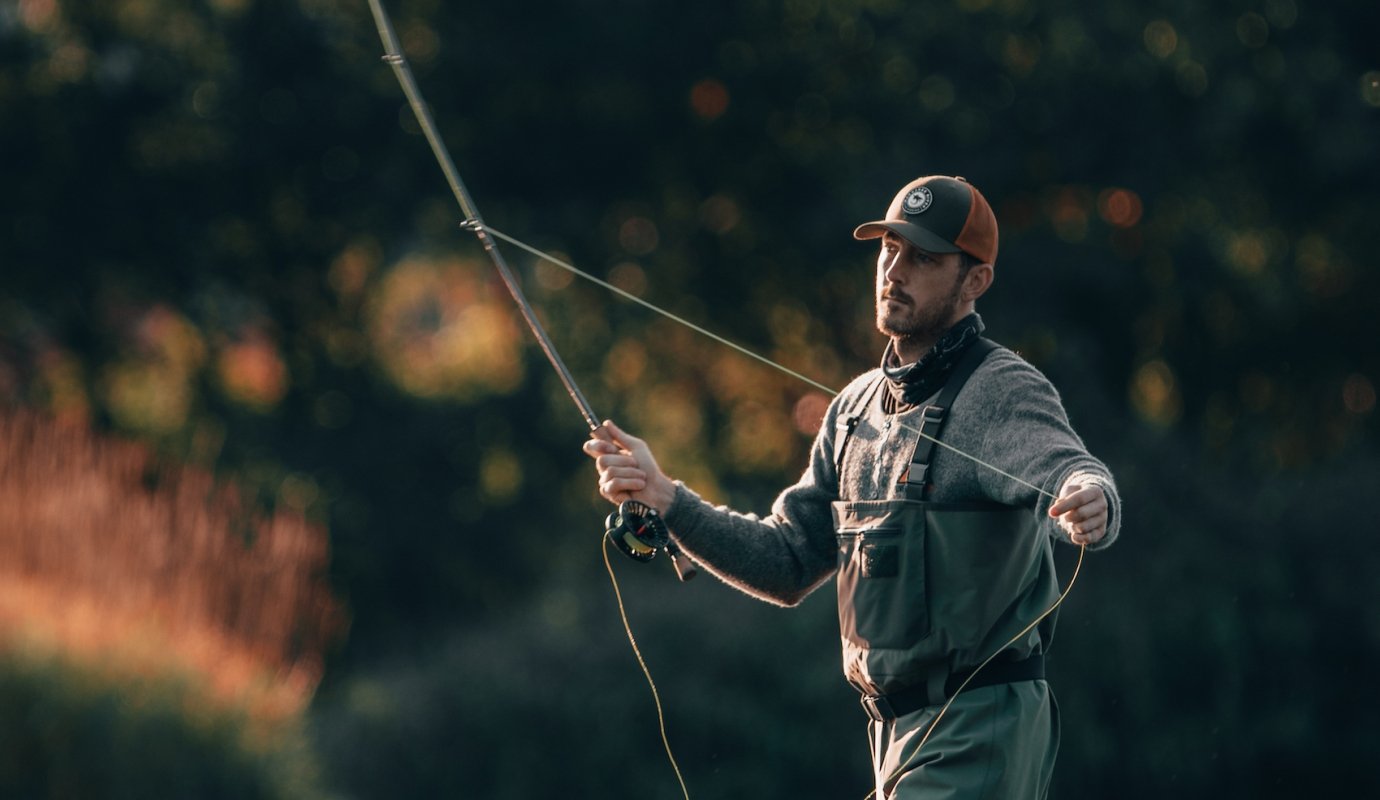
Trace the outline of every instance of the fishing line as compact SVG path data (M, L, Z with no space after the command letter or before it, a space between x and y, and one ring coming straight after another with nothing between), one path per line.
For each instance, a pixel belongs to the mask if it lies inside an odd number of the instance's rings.
M769 359L669 311L653 304L638 296L578 268L550 254L540 250L489 226L484 226L489 233L551 264L589 281L734 350L832 395L838 394L835 390L785 366ZM468 223L463 227L473 227Z
M470 228L481 227L487 232L549 263L606 289L753 359L817 388L833 397L838 395L839 391L812 379L773 360L754 352L625 290L599 278L547 252L543 251L482 223L466 222L463 227ZM1056 495L1017 476L906 424L900 422L899 426L950 451L1053 500L1058 500Z
M617 602L617 606L630 644L650 688L654 702L662 741L667 756L672 766L685 799L689 800L688 790L677 762L673 754L666 731L665 717L659 694L648 667L633 634L613 567L609 558L608 545L610 540L607 536L600 539L603 559L611 581Z

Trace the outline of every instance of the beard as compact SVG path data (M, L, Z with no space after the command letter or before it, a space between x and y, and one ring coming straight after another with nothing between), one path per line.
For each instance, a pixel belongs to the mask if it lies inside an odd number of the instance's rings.
M899 292L892 293L885 289L879 289L876 305L876 324L879 331L904 343L932 344L952 326L960 299L962 282L961 278L954 285L949 294L923 307L918 306L912 298ZM896 306L892 307L889 300L895 300Z

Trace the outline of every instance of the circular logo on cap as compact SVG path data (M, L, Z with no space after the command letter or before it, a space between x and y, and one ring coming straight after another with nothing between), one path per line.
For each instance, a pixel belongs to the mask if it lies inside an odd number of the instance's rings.
M905 213L914 215L923 212L929 208L933 199L932 191L924 185L913 189L905 196L902 205L902 209Z

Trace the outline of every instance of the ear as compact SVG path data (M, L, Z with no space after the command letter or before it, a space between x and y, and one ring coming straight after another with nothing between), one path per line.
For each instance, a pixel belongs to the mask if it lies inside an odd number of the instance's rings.
M991 285L994 279L994 266L985 263L973 266L965 277L962 290L962 298L968 302L975 301L983 295Z

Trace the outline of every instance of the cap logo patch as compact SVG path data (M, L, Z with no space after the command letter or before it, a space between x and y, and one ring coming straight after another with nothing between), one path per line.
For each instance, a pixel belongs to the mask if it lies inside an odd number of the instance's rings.
M913 189L905 196L902 205L902 210L907 214L913 215L921 213L929 208L933 199L932 191L927 187L921 186Z

